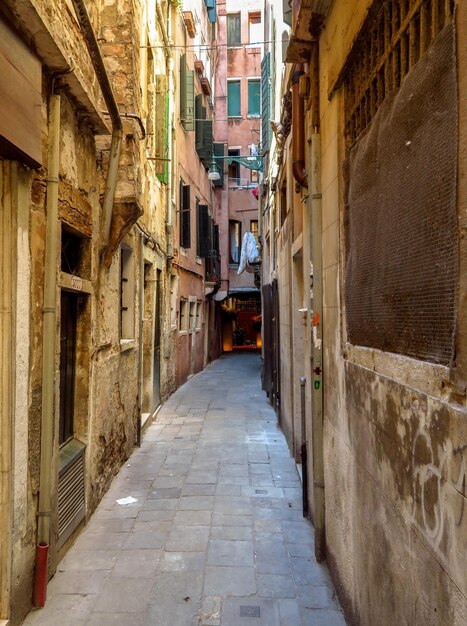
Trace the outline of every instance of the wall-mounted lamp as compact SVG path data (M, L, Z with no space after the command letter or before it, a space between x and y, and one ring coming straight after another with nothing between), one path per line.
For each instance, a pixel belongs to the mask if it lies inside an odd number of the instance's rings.
M214 159L211 162L208 172L208 179L212 181L215 181L220 180L220 171Z

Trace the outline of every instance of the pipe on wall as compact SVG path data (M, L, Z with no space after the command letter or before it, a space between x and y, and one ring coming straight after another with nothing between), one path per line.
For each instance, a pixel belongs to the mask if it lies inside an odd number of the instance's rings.
M49 141L46 207L47 211L44 278L43 322L42 379L41 451L40 462L40 476L38 516L38 529L34 586L34 605L38 607L44 606L46 597L48 553L50 538L52 463L55 415L54 410L54 391L56 319L57 262L58 240L58 203L59 169L60 115L60 95L51 95L49 103Z
M104 247L108 244L111 224L121 148L123 135L123 126L121 118L100 51L84 0L72 0L80 26L93 66L97 78L112 122L112 134L108 170L106 180L103 205L103 217L102 238L101 242Z
M305 125L304 102L303 98L299 95L299 84L300 78L304 73L303 64L296 64L292 79L292 172L295 179L300 186L307 188L308 182L305 167Z
M166 231L168 236L167 241L167 259L173 259L173 243L172 239L173 233L173 212L172 208L173 178L173 133L172 129L173 101L174 84L173 77L174 62L171 49L171 24L170 13L171 9L169 3L167 9L167 27L165 24L162 9L159 0L156 1L156 12L161 30L163 40L166 59L166 71L168 78L168 91L169 95L167 116L168 120L168 151L167 155L168 163L168 170L166 196Z
M323 347L322 343L323 333L323 291L322 268L322 217L321 140L319 126L319 66L318 47L314 46L310 64L311 83L312 117L313 131L311 139L311 191L310 195L312 234L311 246L313 270L313 312L312 329L313 333L312 364L312 434L315 540L315 555L318 562L324 561L326 555L325 536L325 494L324 471L323 436Z

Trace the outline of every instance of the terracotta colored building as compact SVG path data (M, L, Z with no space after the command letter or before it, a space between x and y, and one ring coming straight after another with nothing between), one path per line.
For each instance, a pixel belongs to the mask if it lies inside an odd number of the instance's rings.
M220 226L221 274L221 285L215 298L223 301L223 350L256 347L261 312L259 282L255 277L256 267L246 268L251 270L238 274L243 236L248 231L258 238L258 205L257 196L260 171L246 167L256 162L243 157L260 155L261 90L260 86L263 32L262 4L257 0L249 0L241 4L228 0L218 2L218 51L219 59L215 82L215 107L214 130L217 147L217 155L224 158L218 161L221 171L221 179L215 183L215 189L217 220ZM234 157L241 157L237 162Z
M188 0L183 3L183 11L178 14L174 36L175 47L174 62L177 89L175 131L175 146L174 159L177 164L174 179L176 187L176 227L172 267L173 272L171 291L177 311L172 328L174 335L177 386L186 381L188 377L199 371L212 359L218 357L220 350L220 308L213 298L220 285L219 228L215 218L213 187L208 175L214 148L213 127L214 105L214 75L218 62L217 51L215 45L218 31L216 5L202 0Z

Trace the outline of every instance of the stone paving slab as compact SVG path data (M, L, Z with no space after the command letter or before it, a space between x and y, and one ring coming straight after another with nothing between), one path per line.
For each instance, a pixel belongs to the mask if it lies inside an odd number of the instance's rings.
M49 586L46 608L31 612L24 626L110 626L116 624L142 626L346 626L326 566L315 563L312 526L302 516L300 479L273 411L260 388L260 360L257 354L225 355L189 381L169 398L147 430L142 444L121 469L89 523L60 564ZM132 495L138 501L122 507L115 500Z

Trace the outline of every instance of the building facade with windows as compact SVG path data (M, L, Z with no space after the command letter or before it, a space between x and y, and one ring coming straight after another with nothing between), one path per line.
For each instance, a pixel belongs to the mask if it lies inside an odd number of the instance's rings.
M119 2L93 3L77 1L36 2L8 0L0 7L0 71L2 78L0 141L0 288L1 292L0 427L0 528L0 622L20 623L34 601L43 602L46 581L107 490L113 477L139 441L144 423L176 385L171 328L176 306L171 295L175 198L172 137L174 75L168 42L173 30L175 10L173 3L144 2L141 11L129 10Z
M215 191L218 220L220 227L220 244L222 264L221 286L216 297L224 301L224 307L234 313L240 308L251 313L235 320L226 319L224 325L224 349L229 350L236 345L256 345L256 327L251 318L260 316L259 291L254 272L237 273L240 261L242 240L247 230L258 235L258 203L257 199L259 171L248 167L249 161L245 157L259 155L260 146L261 94L261 63L263 51L263 14L261 2L253 0L239 4L229 0L218 3L218 24L219 61L216 81L214 130L219 153L222 157L221 179L216 184ZM245 308L239 301L250 302L251 306Z
M178 86L176 108L176 145L175 149L176 215L171 289L176 307L171 331L174 338L177 386L186 381L188 377L199 371L211 360L220 354L219 306L212 297L219 287L220 274L219 226L215 218L213 184L207 176L216 146L213 133L215 90L214 76L218 65L217 39L218 31L216 2L208 0L186 0L178 16L174 37L174 69Z
M262 207L264 323L265 367L262 378L279 414L292 452L302 467L309 514L315 525L315 552L319 560L326 558L350 624L463 624L467 619L467 581L465 563L467 532L465 506L467 405L465 283L467 252L465 243L466 169L466 5L460 1L428 0L362 0L357 2L309 0L295 3L280 19L291 25L282 68L278 62L280 48L267 50L274 124L263 182ZM267 33L274 27L266 16ZM275 15L283 7L273 4Z

